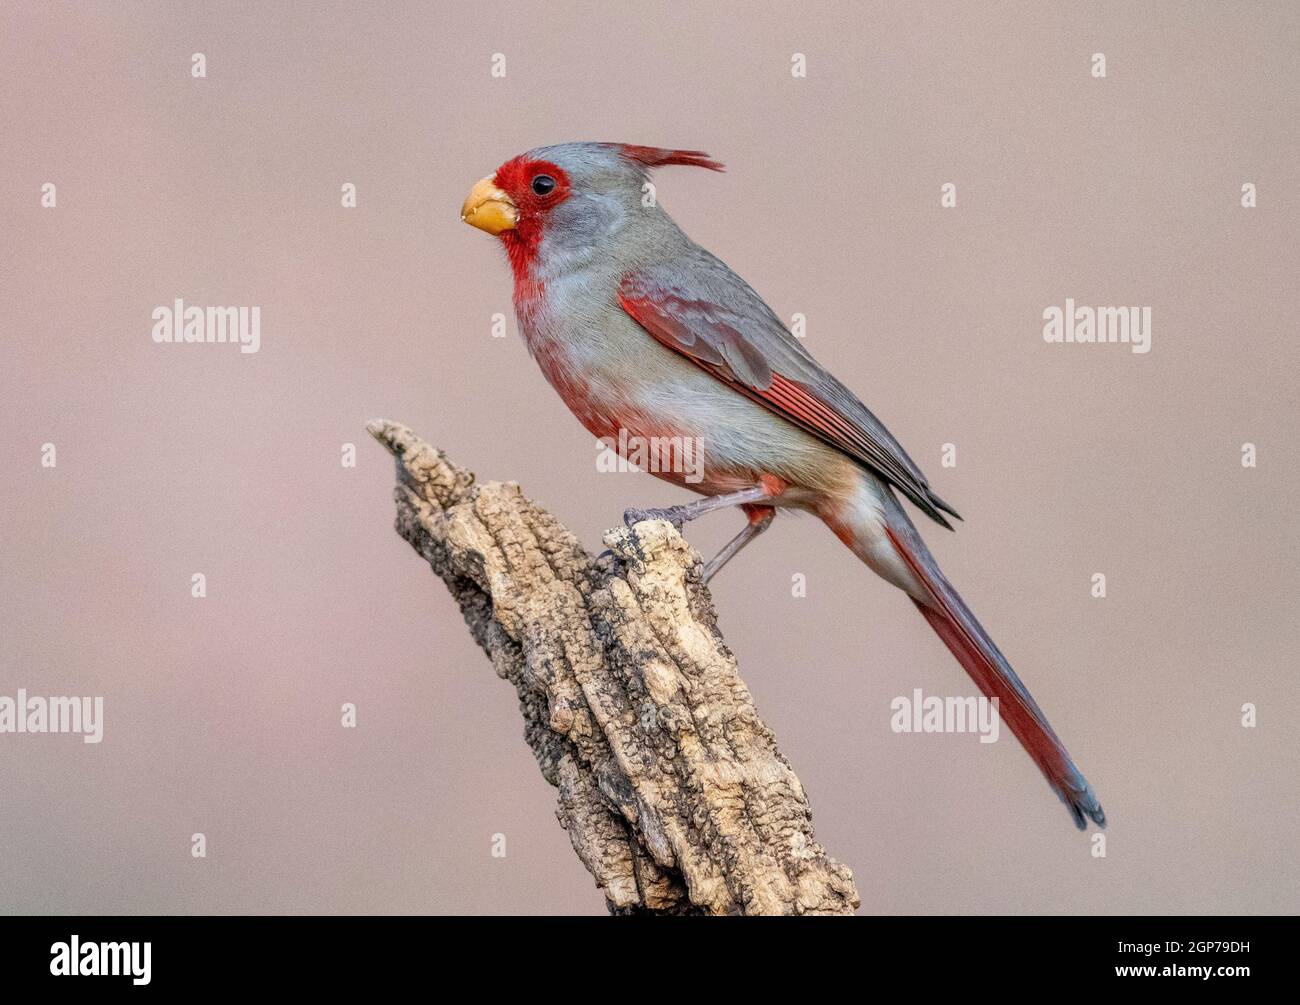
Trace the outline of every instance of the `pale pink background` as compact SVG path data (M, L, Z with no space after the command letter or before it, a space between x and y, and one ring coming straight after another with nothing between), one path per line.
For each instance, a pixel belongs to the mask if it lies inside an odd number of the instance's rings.
M541 143L584 138L703 148L728 163L728 174L665 170L658 193L680 224L749 279L782 316L808 315L808 347L874 407L966 520L956 535L922 527L949 572L1019 670L1097 789L1112 823L1100 861L1014 741L891 734L888 702L898 694L971 694L970 684L918 615L811 520L784 519L716 583L719 618L758 704L810 794L819 839L854 869L866 912L1294 912L1298 904L1297 793L1297 187L1300 8L1290 4L703 5L39 4L0 8L0 311L4 363L0 373L0 690L106 696L106 739L96 748L68 736L0 736L0 910L11 912L601 912L602 902L553 817L554 798L524 744L514 696L471 643L445 590L392 530L391 463L362 431L373 415L402 420L486 478L514 478L595 546L624 508L685 498L644 474L596 474L593 444L550 391L516 337L490 338L490 315L510 311L507 266L490 239L456 220L467 187L510 155ZM149 312L173 300L263 307L263 351L153 345ZM1069 296L1088 304L1153 306L1154 350L1044 345L1040 312ZM689 529L706 553L740 526L723 515ZM358 703L360 728L339 728L342 702ZM958 209L939 208L939 185L957 183ZM1242 442L1258 443L1258 469L1240 467ZM58 209L39 208L43 182L58 185ZM207 574L208 599L190 598L191 573ZM1258 209L1238 205L1245 181L1259 185ZM358 444L357 469L339 466L341 443ZM58 469L38 465L44 441L58 445ZM1244 701L1259 706L1258 729L1238 724ZM194 831L208 835L208 859L188 855ZM1108 79L1089 76L1092 52L1107 54ZM358 209L338 206L345 181L358 185ZM194 51L208 56L207 80L188 75ZM807 80L788 73L794 51L808 55ZM1095 571L1108 575L1108 598L1089 597ZM943 443L958 445L958 467L940 468ZM488 75L496 51L509 59L504 81ZM807 598L790 596L792 573L808 576ZM494 832L507 835L507 858L489 856Z

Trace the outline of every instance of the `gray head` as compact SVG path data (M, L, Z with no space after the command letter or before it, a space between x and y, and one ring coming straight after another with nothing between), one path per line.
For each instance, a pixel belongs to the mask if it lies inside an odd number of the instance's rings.
M477 182L462 208L462 221L503 238L516 274L533 274L540 263L548 273L598 254L602 245L634 220L655 224L670 221L647 195L646 183L651 168L674 164L694 166L720 171L724 167L700 151L676 150L612 143L578 142L539 147L506 161L494 174Z

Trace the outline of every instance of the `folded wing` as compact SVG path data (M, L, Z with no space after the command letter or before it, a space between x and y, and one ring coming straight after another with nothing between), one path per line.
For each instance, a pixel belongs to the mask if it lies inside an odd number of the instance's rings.
M751 287L714 256L697 248L688 257L628 272L621 280L618 297L623 309L659 342L692 360L709 373L860 463L894 486L937 523L952 529L944 514L961 517L931 490L924 475L886 428L851 392L813 359Z

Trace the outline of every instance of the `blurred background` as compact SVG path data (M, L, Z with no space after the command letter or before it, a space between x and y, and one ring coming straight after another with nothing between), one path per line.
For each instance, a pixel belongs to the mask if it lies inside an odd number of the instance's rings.
M457 218L467 188L510 156L539 144L586 138L709 150L729 171L662 170L658 198L693 238L724 258L784 317L807 316L807 346L885 421L966 523L921 530L1096 787L1111 823L1099 858L1013 738L891 733L894 696L973 694L973 687L915 610L812 520L784 517L715 582L720 622L761 711L808 791L819 841L854 870L865 913L1291 912L1300 904L1297 755L1297 190L1300 9L1288 4L609 4L22 4L0 7L0 335L0 556L0 694L103 695L105 739L0 734L0 910L7 912L603 912L603 902L554 818L555 799L524 744L514 695L473 645L443 587L392 529L392 463L363 430L375 415L403 421L484 479L514 479L594 547L627 505L667 505L687 495L643 473L597 473L593 442L549 389L516 334L504 254ZM151 311L179 297L191 304L261 306L261 350L154 344ZM1153 307L1152 350L1044 343L1042 310L1077 304ZM687 534L706 556L740 527L739 514L707 517ZM356 703L357 729L340 728L342 703ZM491 337L494 313L509 317L509 338ZM207 858L191 857L191 834L206 835ZM41 467L42 444L56 444L57 468ZM942 184L956 185L957 207L940 207Z

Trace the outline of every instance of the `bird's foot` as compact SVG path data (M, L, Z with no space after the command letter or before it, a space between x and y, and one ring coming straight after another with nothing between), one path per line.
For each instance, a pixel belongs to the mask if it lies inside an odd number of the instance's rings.
M680 505L663 508L653 508L649 509L631 508L625 510L623 517L626 526L631 529L636 523L646 520L660 519L667 520L680 532L686 521L686 507Z
M620 562L619 556L611 549L605 549L591 561L591 567L597 574L602 575L608 574L614 571L618 566Z

